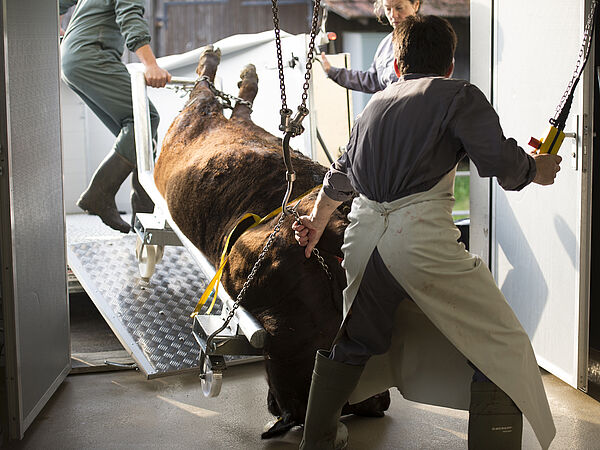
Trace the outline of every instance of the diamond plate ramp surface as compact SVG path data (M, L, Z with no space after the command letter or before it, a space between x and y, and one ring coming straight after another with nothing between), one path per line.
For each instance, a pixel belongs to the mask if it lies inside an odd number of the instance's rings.
M199 348L192 334L192 319L189 317L209 281L204 273L200 271L184 247L166 247L162 261L156 265L156 271L148 282L143 281L139 275L135 251L136 236L132 233L125 235L109 229L95 216L67 216L67 249L69 265L94 303L125 347L149 379L189 371L199 370ZM218 314L222 308L217 304L213 313Z

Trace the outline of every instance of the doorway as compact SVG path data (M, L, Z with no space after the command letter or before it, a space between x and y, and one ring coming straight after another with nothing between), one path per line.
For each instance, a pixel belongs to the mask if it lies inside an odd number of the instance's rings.
M594 131L592 155L593 164L592 181L592 225L590 279L590 311L589 334L589 367L588 374L590 394L600 401L600 261L594 255L600 254L600 183L597 179L600 175L600 139L596 125L600 122L600 46L596 44L594 58L594 118L593 117ZM596 43L600 42L600 31L596 28L595 35Z

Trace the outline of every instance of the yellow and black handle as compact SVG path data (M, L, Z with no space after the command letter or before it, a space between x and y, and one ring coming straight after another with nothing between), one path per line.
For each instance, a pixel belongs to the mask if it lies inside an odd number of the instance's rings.
M557 154L560 148L565 137L565 133L561 130L556 127L551 125L548 133L545 139L538 140L533 136L528 144L538 150L538 153L545 154Z

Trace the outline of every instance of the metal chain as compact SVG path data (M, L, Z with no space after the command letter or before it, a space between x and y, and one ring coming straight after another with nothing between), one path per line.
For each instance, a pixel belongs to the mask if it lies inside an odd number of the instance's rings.
M276 49L278 62L279 80L282 104L282 110L288 110L287 105L286 91L285 86L285 82L283 70L283 62L281 42L279 20L278 15L278 11L277 0L272 0L272 7L274 28L276 45Z
M208 85L212 93L217 97L221 99L221 103L224 108L233 109L231 102L232 100L236 102L236 104L241 104L247 106L250 110L251 114L253 105L250 101L226 93L216 88L213 82L207 76L203 76L198 79L197 83L201 81L205 81Z
M286 217L282 212L278 221L270 235L263 249L253 267L246 281L238 294L234 303L223 325L209 336L206 347L208 352L210 349L210 345L215 336L227 327L244 297L247 290L254 279L258 270L260 267L267 253L270 249L277 235L281 229L281 226Z
M306 109L306 104L308 96L309 83L314 55L315 42L318 26L318 19L320 3L320 0L315 0L313 11L312 23L311 25L309 46L307 56L306 68L305 77L305 81L303 87L302 100L301 107Z
M332 278L331 272L329 270L328 266L325 261L323 257L320 254L319 250L315 247L316 248L313 248L312 252L315 256L329 279L331 280ZM301 224L301 221L300 216L296 208L297 204L295 207L291 209L291 211L295 218L297 222Z
M168 85L168 84L164 87L167 89L175 91L175 93L180 94L178 93L183 92L180 96L180 97L184 97L185 95L189 95L193 89L193 85Z
M318 28L318 20L320 5L320 0L314 0L313 12L311 24L309 46L307 54L306 66L306 71L304 76L303 91L301 97L301 103L298 107L297 115L291 120L292 111L288 108L285 87L285 82L280 33L277 0L272 0L272 8L276 47L278 63L278 67L282 105L280 112L281 118L280 130L286 133L291 133L293 137L301 134L304 130L300 123L308 113L306 106L308 95L309 83L314 56L315 40Z
M225 329L227 327L241 303L248 289L272 245L278 233L280 232L282 224L286 217L286 215L281 213L277 223L268 238L266 243L256 261L242 288L239 292L234 303L225 320L223 325L209 336L206 342L206 348L208 352L210 349L210 345L215 336ZM314 248L312 252L315 256L323 269L330 280L333 278L331 273L324 259L320 254L319 250ZM290 210L298 222L300 220L300 216L296 209L297 204Z
M597 0L593 0L590 12L587 18L584 30L584 37L582 45L579 52L575 70L571 79L556 109L555 114L551 122L557 122L568 98L571 94L574 87L577 83L584 69L590 49L593 38L592 33L597 6Z

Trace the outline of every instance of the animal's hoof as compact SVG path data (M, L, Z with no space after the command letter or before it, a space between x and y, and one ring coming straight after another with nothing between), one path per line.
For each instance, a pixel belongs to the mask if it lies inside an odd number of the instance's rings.
M217 65L220 61L221 53L221 51L218 47L216 50L212 44L205 46L204 49L201 54L199 60L202 64L203 58L206 60L216 58Z
M242 83L247 85L250 83L257 85L259 80L256 72L256 68L253 64L249 64L245 66L240 74L241 81L238 82L238 88L242 88Z
M285 434L296 425L300 425L300 423L292 419L289 413L288 413L272 421L268 422L265 427L265 431L261 435L261 439L268 439Z
M213 80L218 66L220 62L221 54L220 48L215 49L212 44L204 47L204 49L201 54L199 60L197 71L198 75L202 76L204 75L208 76L212 80Z
M389 391L385 391L359 403L350 405L346 404L342 411L342 415L351 414L366 417L383 417L385 411L389 408L390 402L390 396Z
M255 79L257 83L258 81L257 73L256 71L256 67L252 64L247 64L243 69L240 75L241 80L250 79Z

